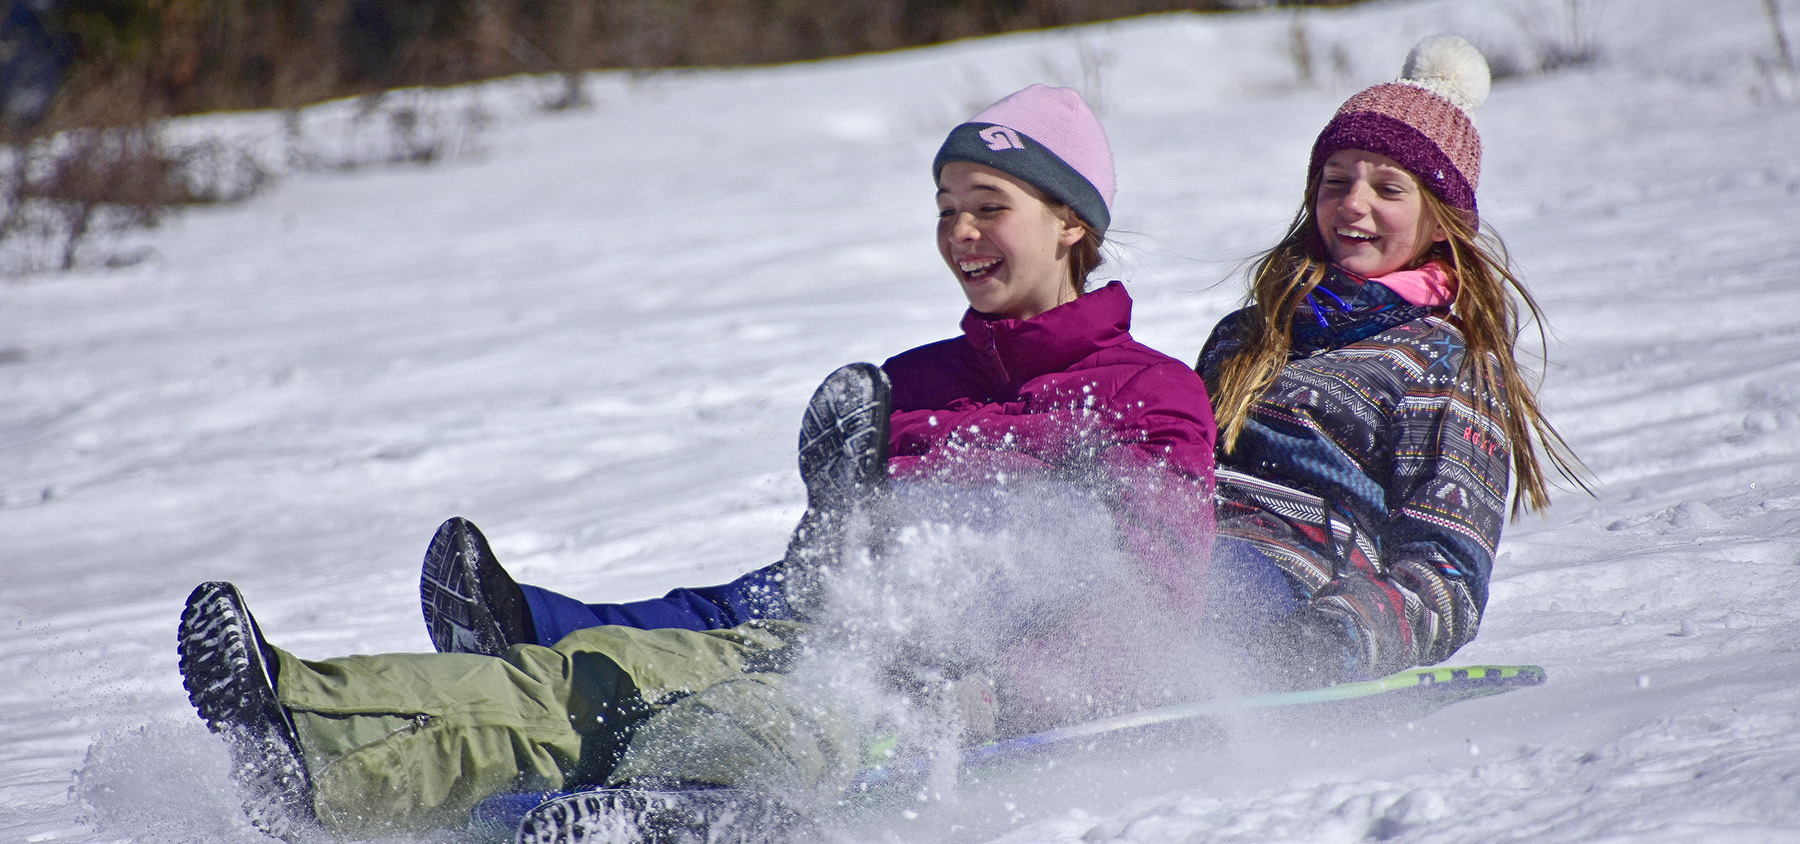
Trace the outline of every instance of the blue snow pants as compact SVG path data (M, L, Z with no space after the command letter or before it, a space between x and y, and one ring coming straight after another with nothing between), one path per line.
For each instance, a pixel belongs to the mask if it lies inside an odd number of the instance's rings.
M723 585L675 589L661 597L626 603L592 604L541 587L521 584L541 646L550 647L572 632L594 626L613 625L643 629L673 628L699 631L729 629L753 620L796 620L794 612L783 591L785 560L755 570ZM1301 602L1291 582L1273 560L1248 543L1222 537L1217 543L1210 565L1207 624L1228 635L1244 635L1284 619L1298 609Z
M627 603L587 604L575 598L540 587L521 584L538 638L536 644L549 648L575 630L604 625L649 629L673 628L699 631L731 629L753 620L794 620L794 615L783 590L785 560L760 568L721 586L673 589L662 597Z

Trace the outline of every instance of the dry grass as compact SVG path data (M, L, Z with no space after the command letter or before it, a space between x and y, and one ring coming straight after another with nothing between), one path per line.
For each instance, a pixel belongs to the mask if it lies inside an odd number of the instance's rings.
M289 167L347 169L373 164L430 163L474 151L489 118L478 110L450 111L427 100L384 91L447 85L521 73L558 74L565 83L544 98L544 109L578 108L588 102L581 71L598 68L642 69L775 63L885 50L968 37L1182 9L1215 10L1282 4L1277 0L593 0L66 0L46 16L46 25L72 45L74 59L46 116L36 125L0 136L0 272L18 273L97 262L129 262L130 255L85 255L114 236L153 226L190 204L240 200L264 188L274 176L249 153L218 140L173 146L160 129L171 116L218 111L277 108L289 110ZM301 106L357 95L363 106L352 120L335 123L324 139L301 118ZM1078 82L1100 105L1104 56L1089 49L1079 57Z

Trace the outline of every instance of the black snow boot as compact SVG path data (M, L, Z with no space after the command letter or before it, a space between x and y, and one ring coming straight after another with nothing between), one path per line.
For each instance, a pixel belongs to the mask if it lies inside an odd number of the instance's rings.
M804 415L798 444L800 473L807 490L808 505L790 541L784 562L787 600L800 618L810 615L819 596L820 576L837 562L852 514L886 489L891 387L885 372L869 363L852 363L832 372L816 389Z
M625 787L597 789L558 797L535 808L522 821L515 840L520 844L590 844L597 841L612 844L802 844L823 838L817 825L771 798L757 792L731 788L647 788Z
M808 493L808 511L827 511L851 507L868 499L885 487L891 404L891 386L885 372L871 363L852 363L833 371L814 392L803 417L798 446L800 472Z
M503 656L512 644L536 643L536 633L522 589L498 562L485 538L476 526L462 517L453 517L442 524L429 545L422 565L420 591L423 616L436 651Z
M206 582L195 589L188 598L178 629L179 667L189 699L211 731L222 736L231 751L236 779L244 786L247 813L252 824L269 835L292 843L319 829L312 803L312 788L291 715L276 697L274 660L238 590L227 582Z

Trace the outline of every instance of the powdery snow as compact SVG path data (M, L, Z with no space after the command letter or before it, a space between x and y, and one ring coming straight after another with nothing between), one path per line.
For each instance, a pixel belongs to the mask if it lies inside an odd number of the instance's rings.
M886 55L755 70L592 76L593 109L547 116L532 110L533 82L520 79L447 95L488 99L497 120L479 157L437 167L290 174L273 190L241 206L194 211L148 237L146 262L0 284L0 678L0 841L259 841L239 820L221 749L188 708L175 667L174 626L182 599L202 579L237 581L272 640L305 656L428 649L416 602L417 559L436 524L457 513L479 522L520 578L588 596L630 599L727 578L777 556L803 504L791 446L805 395L837 363L884 356L952 333L963 304L933 248L929 155L952 123L1031 80L1087 86L1114 140L1120 181L1111 272L1131 280L1140 339L1187 360L1238 295L1237 262L1274 240L1294 210L1312 137L1347 94L1394 75L1409 44L1427 33L1458 31L1499 57L1526 56L1517 9L1553 22L1564 3L1434 1L1295 12L1164 16ZM1548 313L1553 331L1543 402L1600 480L1597 498L1573 494L1508 528L1481 637L1453 661L1544 664L1549 684L1404 722L1226 725L1223 739L1066 761L1014 783L921 808L856 833L871 840L1038 842L1493 842L1771 842L1800 840L1800 467L1800 111L1795 80L1763 73L1775 49L1761 0L1631 0L1600 8L1597 65L1499 81L1478 115L1487 149L1480 198ZM186 129L280 134L275 115L190 120ZM1299 16L1316 60L1315 80L1303 85L1287 52Z

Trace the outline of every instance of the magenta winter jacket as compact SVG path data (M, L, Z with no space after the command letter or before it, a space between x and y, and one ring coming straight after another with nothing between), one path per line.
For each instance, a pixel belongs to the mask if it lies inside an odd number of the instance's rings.
M1212 473L1215 430L1204 383L1189 366L1139 344L1129 334L1131 299L1116 282L1029 320L990 319L972 311L963 318L964 335L904 352L884 364L893 386L889 470L896 479L978 485L1044 478L1068 481L1094 491L1109 504L1121 543L1143 575L1129 580L1142 588L1083 591L1082 583L1067 583L1072 611L1038 627L1000 657L998 674L1011 728L1026 731L1115 709L1141 708L1161 701L1167 679L1193 673L1169 670L1170 642L1200 629L1213 524ZM794 618L782 595L785 559L723 586L672 592L662 598L625 605L582 605L578 623L550 628L547 591L527 586L543 645L593 623L706 630L734 626L755 618Z
M962 320L964 335L908 351L883 364L893 384L889 470L894 479L978 484L1045 476L1098 485L1110 503L1123 545L1143 568L1145 593L1092 595L1081 613L1008 653L1003 688L1014 700L1014 729L1035 729L1111 710L1149 705L1170 673L1164 661L1132 658L1146 640L1165 642L1200 627L1213 531L1214 421L1204 384L1191 368L1132 339L1129 333L1131 300L1122 284L1114 282L1029 320L994 319L970 310Z
M962 319L963 336L916 348L888 360L883 366L894 384L889 472L896 478L987 482L997 475L1070 469L1090 465L1117 470L1156 468L1204 482L1212 477L1215 430L1205 386L1189 367L1134 340L1129 333L1132 299L1117 281L1029 320L993 319L971 310Z

